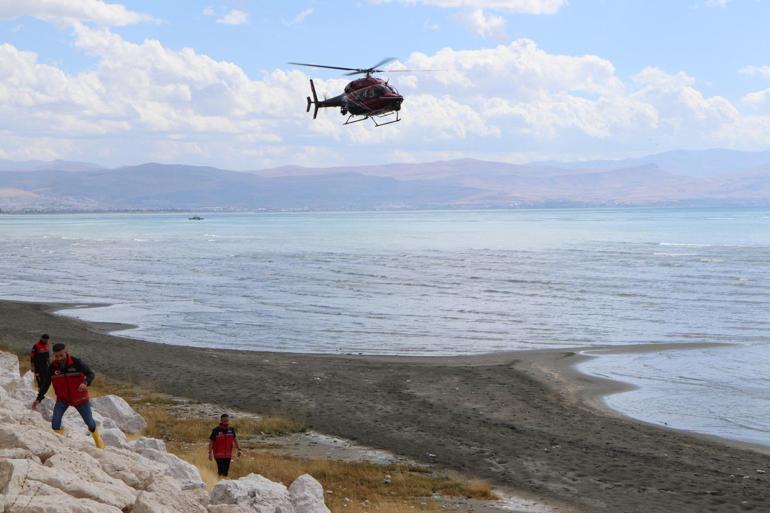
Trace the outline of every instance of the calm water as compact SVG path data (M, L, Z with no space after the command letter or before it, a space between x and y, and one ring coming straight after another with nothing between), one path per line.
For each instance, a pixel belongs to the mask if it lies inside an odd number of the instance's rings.
M0 296L13 299L112 303L110 307L71 312L86 319L137 324L130 336L174 344L291 351L412 354L452 354L549 347L662 342L730 342L734 348L604 357L584 365L589 371L642 385L639 391L610 397L610 405L646 420L770 443L770 384L767 373L770 356L770 210L649 210L530 210L526 211L252 214L205 214L205 221L195 222L180 214L0 216Z

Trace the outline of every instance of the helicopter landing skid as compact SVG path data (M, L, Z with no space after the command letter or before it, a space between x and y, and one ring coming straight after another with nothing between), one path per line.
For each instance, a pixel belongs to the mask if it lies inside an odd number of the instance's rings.
M378 122L376 118L382 118L391 117L394 115L390 112L373 116L369 115L363 116L358 116L350 114L347 119L343 125L347 125L371 119L376 127L379 127L395 123L401 121L398 111L394 111L395 113L395 118L388 121L382 122Z

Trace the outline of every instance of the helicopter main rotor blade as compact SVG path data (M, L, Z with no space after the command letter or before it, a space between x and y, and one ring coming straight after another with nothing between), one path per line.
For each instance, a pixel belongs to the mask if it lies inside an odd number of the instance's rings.
M381 72L391 73L408 72L437 72L442 70L432 69L401 69L393 70L395 69L391 69L389 70L376 70L374 71Z
M323 65L313 64L307 63L289 62L289 64L302 66L322 68L341 70L348 71L362 72L366 72L366 70L355 68L342 67Z
M377 68L388 63L392 62L396 60L397 59L393 57L389 57L382 60L370 68L369 69L369 70L374 71L381 71L377 69Z

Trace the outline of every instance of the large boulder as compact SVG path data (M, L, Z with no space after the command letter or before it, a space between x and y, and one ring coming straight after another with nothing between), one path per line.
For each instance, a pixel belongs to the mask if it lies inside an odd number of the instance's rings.
M205 487L197 467L179 458L173 454L149 448L138 448L134 450L139 454L152 461L162 464L166 470L166 474L180 482L182 488L186 490Z
M59 451L45 462L44 466L54 471L49 478L46 474L42 474L41 479L45 478L47 484L54 486L76 497L84 497L117 507L122 510L126 509L133 504L136 498L137 492L122 481L108 475L101 467L99 462L83 451L66 448Z
M43 461L54 455L58 451L63 449L62 441L54 433L49 430L42 429L27 425L0 423L0 450L9 449L21 449L27 451Z
M32 480L14 482L4 489L0 487L0 511L4 510L10 513L124 513L116 507L94 501L90 499L73 497L44 483Z
M260 475L252 473L237 480L223 480L216 484L211 492L211 505L224 504L238 505L249 508L259 513L296 513L288 490L283 484L271 481Z
M30 451L26 449L22 448L12 448L10 449L0 449L0 459L28 459L32 460L37 463L42 463L40 459Z
M30 408L37 396L37 392L30 388L24 386L20 386L13 391L11 395L13 398L22 403L25 407ZM54 402L49 398L44 398L40 405L38 405L38 411L43 413L47 407L52 410ZM47 419L50 420L50 414Z
M59 469L37 464L30 460L10 460L0 460L0 489L5 501L9 503L7 509L14 512L23 510L20 506L29 507L33 500L37 503L38 495L58 497L62 503L59 510L50 508L49 511L70 511L79 513L85 511L116 513L128 509L134 502L135 492L124 485L121 489L101 480L96 471L92 474L99 481L90 483L86 477L72 473L72 469ZM88 509L78 509L78 504L83 498L89 501L83 503ZM36 503L35 507L25 511L43 511L42 506L38 508Z
M320 482L308 474L303 474L292 483L288 489L291 501L295 509L296 513L331 513L324 503L324 491Z
M10 353L4 352L0 352L0 387L4 388L7 392L13 392L21 381L20 376L19 362L17 357Z
M102 469L110 476L122 481L132 488L139 490L146 490L157 476L165 475L166 470L165 466L151 461L129 450L114 448L98 449L92 446L85 447L85 452L98 461Z
M108 395L91 399L91 405L93 410L101 415L114 421L118 428L127 433L140 433L146 429L146 423L143 417L136 412L125 400L118 396L114 395Z
M136 451L139 451L143 449L153 449L162 452L168 452L164 441L160 439L148 437L143 437L134 441L129 444L132 449Z
M21 378L20 386L30 390L34 390L36 383L33 371L27 371Z
M105 429L100 429L99 432L106 447L129 448L128 441L125 434L119 428L109 428Z
M239 505L223 504L217 504L215 505L209 505L207 509L208 513L252 513L255 511L248 507Z
M206 508L194 493L182 490L178 482L167 476L157 476L145 491L140 492L132 509L132 513L207 513Z

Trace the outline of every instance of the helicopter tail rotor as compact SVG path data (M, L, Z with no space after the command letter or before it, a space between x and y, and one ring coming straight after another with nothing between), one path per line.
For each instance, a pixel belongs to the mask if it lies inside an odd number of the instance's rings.
M311 105L314 105L314 110L313 119L316 119L318 112L319 108L317 95L313 80L310 78L310 83L312 94L312 100L308 95L307 100L307 108L306 112L310 112Z

